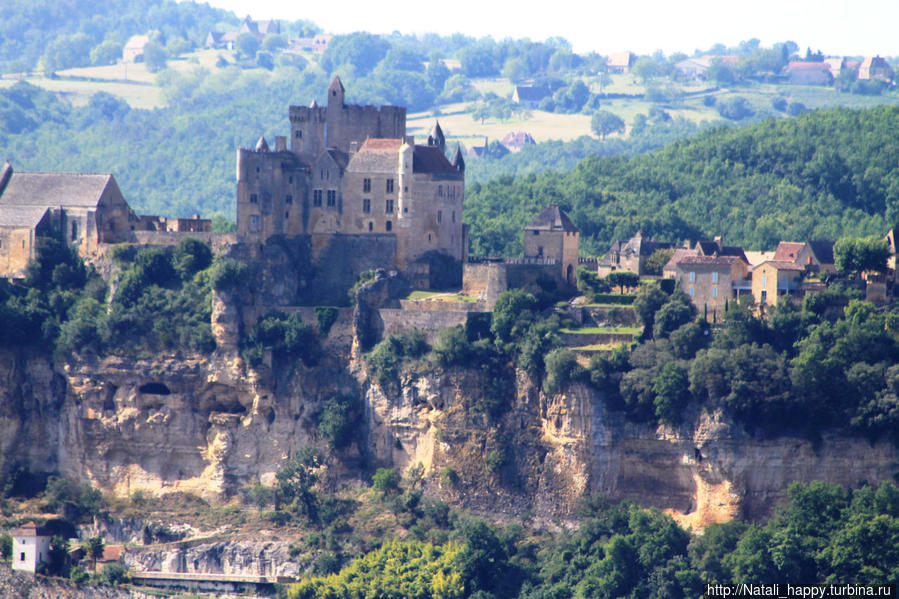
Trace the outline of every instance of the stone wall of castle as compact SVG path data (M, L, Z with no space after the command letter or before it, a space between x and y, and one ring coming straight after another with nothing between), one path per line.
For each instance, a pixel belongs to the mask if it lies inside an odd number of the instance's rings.
M378 312L382 325L381 334L382 338L392 334L397 334L415 328L419 329L429 344L435 343L438 339L440 332L444 329L458 325L464 325L472 312L447 310L437 311L413 310L390 308L379 308Z

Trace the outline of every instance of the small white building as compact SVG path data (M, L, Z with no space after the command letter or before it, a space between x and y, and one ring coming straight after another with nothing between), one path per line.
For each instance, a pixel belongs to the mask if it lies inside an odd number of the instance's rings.
M32 521L15 530L12 535L13 539L12 569L26 571L35 573L39 564L48 560L51 537L43 528L38 526Z

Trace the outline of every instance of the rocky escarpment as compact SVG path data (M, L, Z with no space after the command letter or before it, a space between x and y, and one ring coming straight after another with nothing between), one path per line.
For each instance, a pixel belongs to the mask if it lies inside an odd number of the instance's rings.
M107 586L79 585L57 578L36 577L32 574L12 570L8 564L0 562L0 597L7 599L151 599L156 596L128 589Z
M332 486L341 478L366 479L376 466L423 467L427 492L476 510L497 514L533 513L548 518L569 516L583 495L596 492L669 510L687 524L702 525L741 513L751 518L762 518L784 495L789 482L822 479L850 486L890 478L897 469L899 454L894 446L828 433L816 441L787 436L769 439L752 437L719 414L689 413L678 428L636 425L608 408L601 391L578 384L550 397L522 373L417 366L383 389L366 378L359 337L378 333L375 307L394 297L398 282L383 273L359 294L355 318L341 316L324 342L325 353L315 366L268 355L255 370L248 369L239 356L237 340L245 319L239 300L226 294L215 296L212 327L220 348L211 355L160 355L138 359L119 356L74 360L65 366L37 353L0 351L0 473L22 465L34 472L57 472L119 494L187 491L208 498L226 498L248 483L270 483L285 460L303 445L328 446L316 426L323 403L333 396L361 397L365 416L347 447L330 457L323 481Z

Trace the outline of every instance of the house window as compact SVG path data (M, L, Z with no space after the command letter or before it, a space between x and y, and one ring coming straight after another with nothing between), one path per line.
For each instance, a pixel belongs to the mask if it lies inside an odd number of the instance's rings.
M692 299L694 297L695 291L694 287L690 285L689 290L689 295Z
M293 200L292 195L287 195L285 198L285 203L289 205L292 204Z
M689 273L689 282L694 283L695 281L695 273L696 272L692 271L690 272Z
M767 277L763 276L762 278L761 276L761 286L763 287L767 286Z
M389 219L385 224L386 231L390 232L392 229L392 223Z
M388 214L392 214L394 211L394 203L392 199L387 199L385 205L385 213Z
M370 199L363 199L362 211L366 214L369 214L371 209L371 203Z
M336 190L330 189L327 192L327 206L332 207L336 206Z
M712 275L712 283L717 284L719 281L719 273L717 272L713 272Z
M259 215L250 215L249 220L249 228L250 232L259 232Z
M254 204L258 203L258 198L257 194L250 194L250 198L249 199L250 203Z
M428 235L428 240L430 243L432 239L432 235L430 232Z
M369 178L364 178L363 181L363 192L368 193L370 193L371 189L371 179Z
M313 207L322 207L322 197L323 193L321 189L317 189L313 191Z
M717 287L713 287L712 290L712 296L713 298L717 298L718 296L718 289Z
M442 222L442 212L443 211L439 210L437 212L437 222L440 223Z
M24 552L21 552L20 555L20 561L25 561L26 557ZM24 544L24 539L23 542Z
M394 179L387 179L386 182L386 193L393 193L394 191Z

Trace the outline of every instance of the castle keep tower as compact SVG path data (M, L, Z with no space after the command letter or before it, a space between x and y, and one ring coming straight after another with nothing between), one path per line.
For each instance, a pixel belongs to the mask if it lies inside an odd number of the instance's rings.
M560 209L557 204L551 202L524 230L523 244L525 257L532 259L546 259L553 260L560 265L562 277L570 285L575 285L577 281L576 274L578 263L579 241L579 232L565 212Z
M395 241L395 264L381 264L410 273L426 273L438 253L460 262L466 253L462 216L464 192L464 163L459 150L452 164L445 156L445 135L436 123L425 145L417 145L405 132L406 111L404 107L349 105L345 103L345 89L337 76L328 88L327 105L289 106L290 142L288 150L286 137L276 137L274 151L262 137L254 149L240 148L237 157L237 208L238 238L245 242L261 243L275 235L390 235Z

